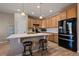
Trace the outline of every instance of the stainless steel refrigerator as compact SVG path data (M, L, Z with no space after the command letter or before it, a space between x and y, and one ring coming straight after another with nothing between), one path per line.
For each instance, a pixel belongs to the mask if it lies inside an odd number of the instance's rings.
M77 51L77 18L71 18L69 19L65 19L58 22L58 42L59 46L69 49L73 51Z

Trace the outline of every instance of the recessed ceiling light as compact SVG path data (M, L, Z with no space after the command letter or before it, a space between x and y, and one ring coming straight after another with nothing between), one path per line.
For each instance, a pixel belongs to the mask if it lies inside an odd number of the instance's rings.
M40 16L39 19L43 19L43 16Z
M35 12L32 12L32 16L34 13Z
M17 11L22 11L19 9L17 9Z
M40 8L39 4L37 7L38 8Z
M52 12L54 10L49 10L49 12Z

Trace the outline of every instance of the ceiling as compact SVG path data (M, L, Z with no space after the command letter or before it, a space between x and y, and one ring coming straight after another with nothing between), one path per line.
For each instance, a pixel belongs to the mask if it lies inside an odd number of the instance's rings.
M59 12L60 11L64 8L72 4L73 3L41 3L43 4L37 3L25 3L24 6L24 8L28 15L36 17L40 17L38 16L43 15L43 17L46 17L54 14ZM0 12L9 13L21 12L21 11L17 11L17 9L21 9L22 11L23 8L23 4L21 3L0 3ZM38 5L40 5L40 8L37 8ZM49 10L52 10L52 12L49 12ZM41 13L40 11L41 9Z

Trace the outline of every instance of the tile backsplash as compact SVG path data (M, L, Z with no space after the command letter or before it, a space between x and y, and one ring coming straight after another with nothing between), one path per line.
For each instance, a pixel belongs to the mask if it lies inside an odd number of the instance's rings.
M58 33L58 28L46 28L47 30L47 32L54 33ZM28 32L32 32L32 29L29 29Z
M54 33L58 33L58 28L48 28L47 31L48 32Z

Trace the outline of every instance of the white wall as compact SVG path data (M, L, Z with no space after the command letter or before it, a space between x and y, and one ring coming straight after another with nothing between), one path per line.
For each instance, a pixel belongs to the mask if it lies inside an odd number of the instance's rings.
M6 37L11 34L13 33L14 21L13 22L14 18L12 14L2 13L0 13L0 42L6 41Z
M79 51L79 4L77 4L77 41L78 45L77 43L78 49L78 53Z
M28 31L28 15L24 16L23 16L19 13L15 13L14 15L15 21L14 19L15 27L15 33L18 33L16 34L21 33L27 33Z

